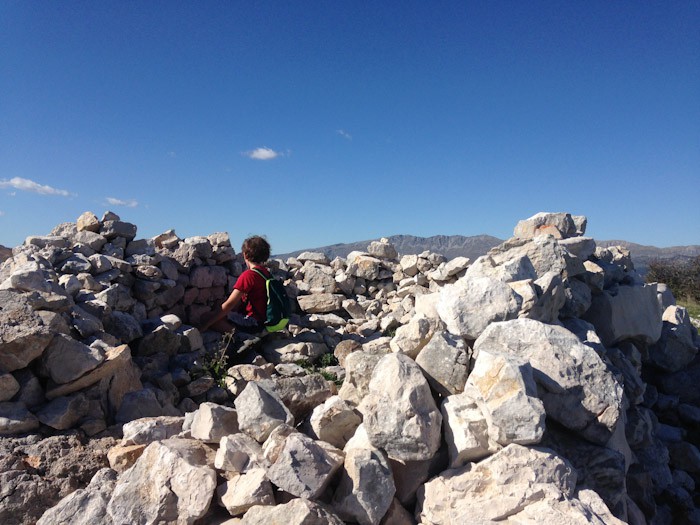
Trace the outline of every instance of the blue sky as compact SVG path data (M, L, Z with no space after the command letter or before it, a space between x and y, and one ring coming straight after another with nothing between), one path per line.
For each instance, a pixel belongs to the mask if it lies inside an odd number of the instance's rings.
M16 246L28 235L46 235L57 223L73 221L84 211L113 211L139 227L138 237L151 237L173 227L180 237L228 231L236 248L250 233L266 234L276 253L404 233L423 236L445 234L510 236L517 221L540 211L565 211L588 216L590 236L662 246L700 244L700 4L696 1L536 1L442 2L236 1L60 2L0 0L0 244Z

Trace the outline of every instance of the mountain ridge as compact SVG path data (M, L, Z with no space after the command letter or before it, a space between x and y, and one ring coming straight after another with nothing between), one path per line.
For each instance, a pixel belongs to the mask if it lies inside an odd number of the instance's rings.
M400 255L417 254L427 250L434 253L439 253L450 259L460 256L468 257L472 260L487 253L490 249L504 242L504 240L496 237L484 234L473 236L451 235L438 235L426 237L402 234L387 237L397 250ZM629 249L636 269L644 274L653 260L677 260L682 262L700 255L700 245L691 245L660 248L655 246L645 245L623 240L596 240L596 245L601 247L622 246ZM344 258L352 251L366 251L368 245L379 238L367 240L336 244L293 251L288 253L275 255L276 258L294 257L304 252L322 252L331 260L338 256Z

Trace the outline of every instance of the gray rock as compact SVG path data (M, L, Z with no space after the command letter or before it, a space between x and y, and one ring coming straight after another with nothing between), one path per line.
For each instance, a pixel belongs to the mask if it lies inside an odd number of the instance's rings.
M258 383L250 382L236 398L234 402L238 416L238 422L240 430L246 433L259 442L265 441L275 427L281 424L294 425L294 418L282 401L271 389L264 388Z
M435 333L428 343L422 349L415 360L422 370L433 390L443 396L449 396L463 391L469 372L469 364L471 351L461 338L454 337L447 332L440 331Z
M319 497L330 483L334 475L343 464L344 457L343 452L322 441L316 441L300 433L292 433L285 439L283 447L279 453L277 459L268 470L268 477L279 488L301 498L315 499Z
M374 354L366 352L357 351L348 355L345 360L346 377L338 393L341 398L356 407L369 392L369 385L373 370L377 364L385 354L379 353Z
M328 347L324 343L318 342L311 342L297 341L286 339L277 339L273 340L263 340L262 353L266 360L272 363L294 363L300 360L305 360L310 362L314 362L322 355L328 352Z
M398 255L396 249L387 238L383 238L379 241L373 241L367 246L367 251L371 256L376 257L382 259L397 259Z
M617 342L627 339L636 339L648 344L653 344L660 338L662 329L662 313L656 297L656 285L647 285L643 286L621 286L617 287L614 294L609 290L593 296L592 303L583 318L593 324L604 345L613 347Z
M0 290L0 302L3 306L0 310L0 351L0 369L9 372L26 367L32 361L41 355L54 337L39 315L33 311L25 294L11 290Z
M0 402L0 436L25 433L39 428L39 421L34 414L29 411L23 403L19 402L6 402Z
M55 398L39 411L37 413L38 419L44 424L58 430L65 430L74 427L83 416L87 415L89 408L89 403L86 397L82 394L78 394L73 396L64 396Z
M339 484L333 496L333 507L340 516L347 521L357 522L362 525L378 525L388 510L394 498L395 488L392 472L387 459L382 452L376 449L368 449L354 448L346 452Z
M65 497L54 506L47 510L37 522L37 525L52 525L62 523L69 523L73 525L91 525L97 523L106 523L108 519L107 514L107 504L110 498L116 482L116 472L108 468L104 468L96 473L89 485L83 489L79 489Z
M89 347L65 335L60 334L55 336L42 356L43 362L53 381L59 384L67 383L76 379L99 366L104 360L104 353L97 349Z
M137 229L136 225L116 219L117 220L103 220L99 233L107 239L111 241L117 237L122 237L129 241L133 240L135 238Z
M13 375L8 373L0 373L0 402L7 401L14 397L16 393L20 391L20 385Z
M390 354L383 357L374 369L369 386L369 392L362 401L358 408L363 415L363 420L369 439L373 445L386 451L390 458L402 460L423 460L431 458L437 451L440 445L442 417L433 399L430 388L419 367L413 360L402 354Z
M326 293L313 293L309 295L298 296L297 300L302 311L310 314L315 313L330 313L341 309L344 296L340 294Z
M275 378L270 382L266 382L289 410L296 421L300 421L310 414L315 407L321 404L334 394L335 390L334 385L319 374L310 374L299 377L287 377Z

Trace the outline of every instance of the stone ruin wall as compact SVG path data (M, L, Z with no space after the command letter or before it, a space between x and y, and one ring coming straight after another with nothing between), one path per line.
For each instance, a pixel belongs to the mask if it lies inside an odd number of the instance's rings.
M0 268L0 436L77 431L96 438L120 431L122 423L173 420L174 429L149 434L148 443L184 431L188 436L222 431L192 427L194 414L238 403L258 379L270 380L290 413L289 424L306 431L299 447L331 442L338 449L327 460L352 478L353 440L365 441L357 450L381 450L374 468L390 470L391 485L381 501L364 502L350 481L334 480L335 496L322 496L330 481L319 474L318 488L298 487L280 461L264 467L274 486L300 498L329 503L344 520L377 523L384 515L409 516L424 524L457 519L465 510L448 479L433 477L447 467L458 468L471 462L497 479L498 462L536 461L533 445L547 446L573 465L577 476L555 489L575 506L566 510L571 516L594 515L608 524L616 517L634 523L698 522L695 483L700 480L700 396L696 392L698 337L686 314L663 285L644 285L624 248L599 248L585 233L585 217L540 213L516 225L514 237L473 262L463 257L448 261L437 253L400 256L389 242L372 242L366 250L330 262L322 253L304 253L293 259L270 261L274 275L284 280L295 308L289 332L264 338L257 347L256 372L233 366L224 386L200 371L202 359L218 344L218 336L194 329L200 315L225 298L244 266L225 234L179 239L172 230L151 239L136 239L136 226L109 212L100 219L88 211L75 222L57 226L49 236L29 237ZM332 400L354 424L340 432L312 425L314 414ZM299 359L314 363L331 352L341 363L326 370L344 380L341 388L298 369ZM487 499L467 498L472 513L481 506L484 520L517 512L512 508L492 508L503 496L495 487ZM421 406L403 407L401 413L417 411L419 423L396 421L402 393L395 390L397 376L416 389L411 392ZM526 498L522 515L564 511L551 499ZM143 438L125 437L121 447L144 446ZM246 427L246 435L262 443L271 437ZM550 484L560 474L536 473ZM257 405L246 410L264 419ZM117 520L117 503L108 515ZM383 428L384 421L394 421L394 428ZM517 385L511 392L501 385ZM556 466L559 455L548 458Z

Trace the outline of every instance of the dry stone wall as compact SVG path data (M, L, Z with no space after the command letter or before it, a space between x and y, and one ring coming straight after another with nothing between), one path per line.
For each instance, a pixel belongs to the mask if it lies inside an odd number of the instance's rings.
M341 259L308 252L269 264L274 274L285 282L295 310L287 332L238 341L249 358L233 353L228 369L212 366L221 336L196 330L200 315L225 299L243 266L225 233L181 239L172 230L151 239L136 239L137 228L109 211L100 219L88 211L72 223L59 225L47 236L29 237L0 268L0 437L9 459L1 464L0 513L7 523L126 523L361 523L519 523L557 520L563 523L700 523L696 485L700 478L700 415L698 335L687 314L663 285L643 283L625 249L597 247L585 234L586 218L563 213L540 213L517 224L513 237L474 261L431 253L401 256L386 239ZM99 442L109 452L83 465L79 475L52 486L42 474L56 440L72 440L76 452ZM29 487L42 487L41 504L30 496Z

